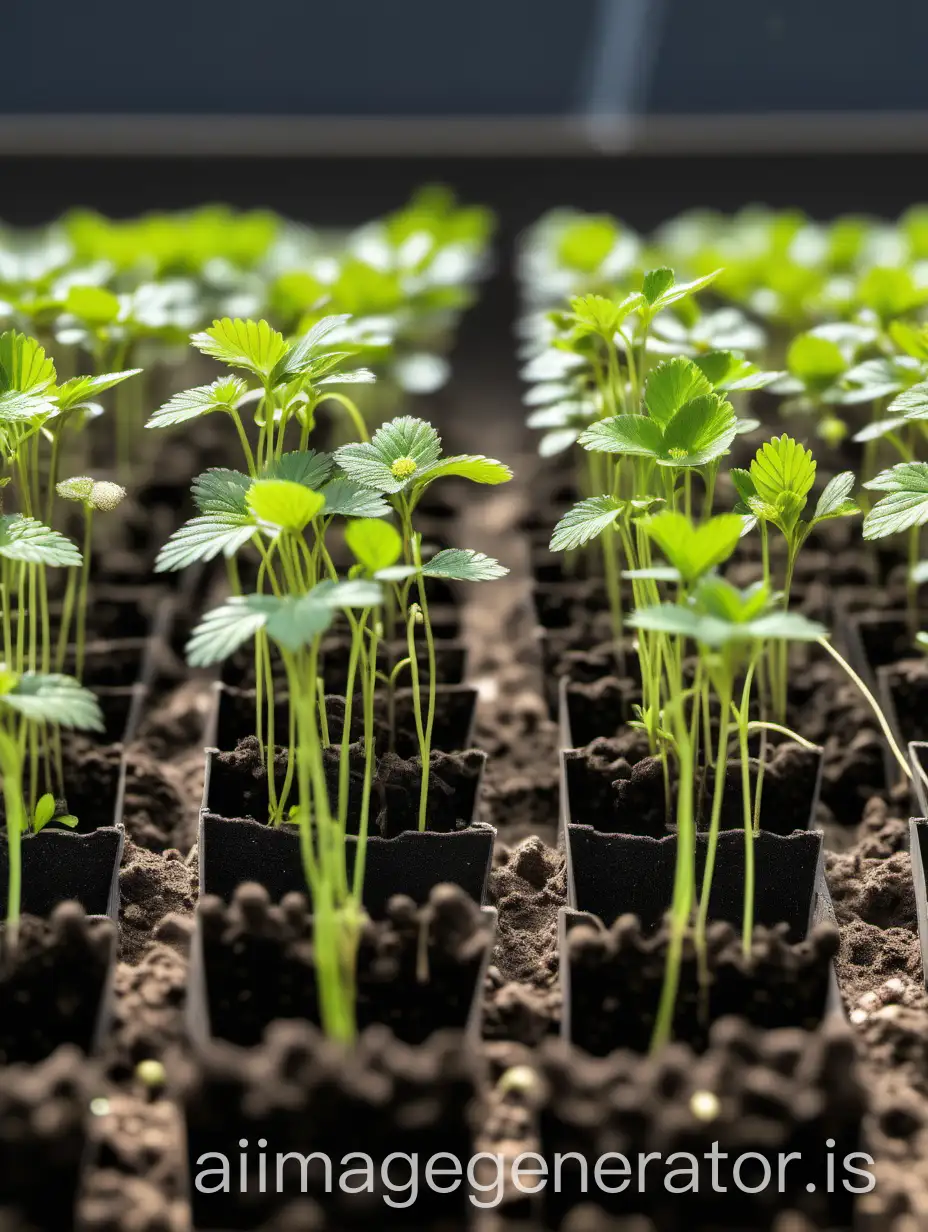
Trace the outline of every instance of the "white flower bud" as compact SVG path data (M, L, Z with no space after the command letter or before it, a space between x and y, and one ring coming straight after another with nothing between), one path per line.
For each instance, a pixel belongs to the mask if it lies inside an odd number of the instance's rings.
M94 486L94 480L88 476L78 476L59 482L56 486L56 491L59 496L65 499L85 502L90 500Z
M120 485L109 481L98 481L93 483L89 498L89 502L92 508L104 512L108 512L116 509L126 496L126 489Z

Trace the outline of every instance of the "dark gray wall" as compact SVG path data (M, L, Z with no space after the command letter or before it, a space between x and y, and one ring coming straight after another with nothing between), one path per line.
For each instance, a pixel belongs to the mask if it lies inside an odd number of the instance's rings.
M661 113L928 108L928 75L923 64L928 40L928 5L914 0L666 0L309 0L2 0L3 71L0 75L0 113L233 113L319 115L553 115L593 109L636 109ZM641 78L630 90L629 75Z

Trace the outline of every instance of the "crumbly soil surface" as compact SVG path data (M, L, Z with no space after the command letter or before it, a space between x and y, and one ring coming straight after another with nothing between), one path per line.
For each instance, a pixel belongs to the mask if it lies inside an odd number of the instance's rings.
M507 578L465 591L461 632L469 651L468 680L481 694L474 743L489 755L477 816L498 829L489 900L500 912L496 940L486 984L482 1054L495 1078L514 1065L533 1062L559 1029L561 1008L557 948L557 912L566 902L566 868L558 843L558 734L532 606L529 536L520 529L533 507L531 477L539 463L525 451L515 407L500 397L492 452L510 462L520 482L449 501L459 514L448 522L448 540L497 556L512 569ZM186 1232L189 1226L178 1107L165 1094L144 1085L134 1069L143 1060L160 1060L170 1069L182 1054L188 955L197 895L196 826L202 790L203 734L212 702L211 680L185 673L169 652L137 735L126 751L128 766L125 816L127 837L122 869L121 951L115 977L113 1021L96 1083L109 1108L93 1125L99 1142L85 1185L82 1214L89 1232ZM857 1205L882 1231L915 1232L928 1226L928 1013L907 844L908 794L884 789L881 737L865 705L824 656L791 675L791 726L826 748L819 818L825 828L826 868L840 934L836 970L858 1055L865 1096L864 1138L876 1161L877 1188ZM535 1143L529 1098L490 1087L478 1125L479 1146L513 1156ZM616 1222L578 1208L565 1226L571 1232L649 1232L648 1220ZM784 1211L774 1232L811 1232L818 1225ZM842 554L836 570L853 584L865 584L866 571ZM463 428L448 429L448 447L473 448ZM511 1226L534 1227L527 1212L515 1203ZM292 1227L317 1227L296 1213ZM810 606L827 601L814 589Z

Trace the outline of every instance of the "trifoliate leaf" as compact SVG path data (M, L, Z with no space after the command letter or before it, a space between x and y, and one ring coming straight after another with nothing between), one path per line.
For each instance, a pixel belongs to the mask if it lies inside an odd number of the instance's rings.
M441 452L440 438L434 428L425 421L404 415L378 428L370 442L353 443L340 447L335 454L335 461L350 478L368 488L388 494L398 493L415 481L419 472L437 462Z
M712 393L712 385L698 366L687 358L678 357L657 365L648 375L645 386L645 402L650 416L663 430L686 402L699 395Z
M512 477L512 472L508 466L494 459L479 455L462 455L439 460L430 466L423 468L416 473L415 480L417 485L422 482L430 483L435 479L442 477L457 477L466 479L479 484L496 485L509 481Z
M626 507L625 502L608 495L582 500L566 513L556 525L550 543L550 551L569 551L577 549L598 536L610 526L614 525L617 519Z
M885 470L864 485L867 489L888 492L886 496L879 500L865 517L863 525L863 537L868 540L881 538L923 525L928 521L928 462L905 462Z
M10 560L39 565L69 567L79 566L82 562L81 552L66 536L44 525L35 519L16 514L0 515L0 556Z
M492 580L505 576L510 570L484 554L468 549L446 549L439 552L424 565L422 571L423 576L428 577L462 581L483 581Z
M25 394L40 394L53 385L56 379L56 371L53 361L47 357L45 350L37 340L14 330L9 330L0 334L0 393L15 391Z
M667 560L688 583L693 581L729 558L741 537L743 525L741 516L737 514L719 514L697 527L684 513L666 510L645 520L642 524L647 533L655 542Z
M231 559L255 534L258 528L254 517L247 513L211 513L190 520L170 537L159 553L154 566L154 572L168 572L181 570L197 562L212 560L221 554Z
M391 523L376 519L362 518L349 522L345 530L345 542L357 561L363 566L367 573L371 574L394 565L402 553L402 539L399 533Z
M145 426L149 428L162 428L174 426L213 412L234 409L247 391L247 384L238 377L223 377L207 385L195 387L178 393L151 416Z
M70 410L88 405L102 393L130 378L141 373L142 369L137 368L113 373L101 374L97 376L86 375L73 378L58 386L54 392L57 403L61 411Z
M57 674L26 673L20 676L14 689L0 696L0 707L8 706L31 721L48 723L68 728L98 732L104 730L103 718L96 697L71 676Z
M293 481L281 479L262 479L254 482L246 494L246 504L258 520L299 535L324 506L325 500L323 495Z
M191 335L191 344L205 354L211 356L232 367L245 369L268 380L276 366L287 352L287 345L282 335L263 320L258 321L224 318L214 321L210 329Z
M192 485L191 490L196 507L204 514L244 515L247 511L246 494L253 481L248 475L234 470L223 468L212 468L197 476Z
M860 512L859 506L851 496L855 482L854 472L848 471L837 474L831 479L819 498L812 520L813 524L823 520L845 516Z
M331 480L319 490L325 499L323 514L327 517L336 515L348 517L367 518L379 518L387 516L391 511L383 496L342 476Z

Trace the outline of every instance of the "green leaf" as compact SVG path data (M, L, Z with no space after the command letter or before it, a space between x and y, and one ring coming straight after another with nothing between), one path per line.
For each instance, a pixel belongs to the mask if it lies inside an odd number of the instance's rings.
M579 443L591 451L657 457L663 446L663 437L659 425L644 415L618 415L594 424L579 436Z
M139 368L112 373L108 373L95 376L85 375L68 380L56 388L54 392L57 403L61 410L70 410L86 405L107 390L142 372Z
M908 421L903 415L890 418L880 419L867 424L851 437L854 442L863 443L882 438L895 431Z
M893 321L888 328L889 335L898 348L904 353L922 362L928 360L928 330L924 327L919 328L903 321Z
M891 402L888 408L888 414L901 415L906 419L915 420L928 419L928 381L921 381L902 392Z
M853 472L847 471L838 474L831 479L819 498L812 520L813 524L823 520L845 516L860 512L857 502L850 497L855 483L855 476Z
M760 499L776 507L781 497L786 493L800 501L800 511L815 480L816 464L810 451L787 435L783 434L762 445L751 464L750 473L756 492Z
M0 515L0 556L10 560L48 566L72 567L81 565L82 557L77 547L65 536L34 519L17 514Z
M657 365L647 377L645 388L645 402L650 416L664 431L672 419L686 402L699 395L712 393L712 385L698 366L687 358L678 357Z
M77 285L70 288L65 301L65 307L68 312L92 327L100 327L112 324L118 319L120 312L120 303L118 297L103 287Z
M660 465L676 467L695 467L703 465L725 454L736 437L738 421L731 404L714 394L698 395L686 403L672 419L663 435L661 455L658 459Z
M269 615L273 613L281 601L272 595L232 596L219 607L207 613L193 632L186 646L187 663L194 667L206 667L223 661L251 639L266 625Z
M550 543L550 551L570 551L580 547L598 536L614 523L625 507L625 502L608 495L582 500L566 513L556 525Z
M395 583L407 580L408 578L416 576L419 571L415 566L409 565L393 565L377 571L374 576L376 581L382 581L390 583Z
M238 513L212 513L193 518L172 535L159 552L153 570L158 573L178 571L195 563L212 560L221 554L230 559L250 541L257 531L255 519L246 512Z
M0 422L14 423L30 421L41 416L47 416L55 411L55 404L49 399L41 395L27 394L12 390L0 394Z
M386 494L397 494L418 479L418 473L438 461L441 451L441 440L434 428L424 420L403 415L378 428L370 442L353 443L340 447L335 454L335 460L349 477L364 486Z
M214 321L210 329L191 335L191 343L203 353L219 360L232 367L242 368L268 380L276 366L287 352L287 345L282 335L263 320L258 321L225 318Z
M786 359L788 371L808 385L824 386L830 384L843 374L848 366L844 354L836 343L810 333L797 335L788 349Z
M717 350L695 356L692 361L706 377L712 389L721 392L742 392L762 389L767 387L783 377L783 372L763 371L750 361L739 355L727 350Z
M357 561L371 574L394 565L402 554L402 537L391 523L376 519L364 518L349 522L345 530L345 542Z
M628 296L620 302L594 294L573 297L570 301L571 313L567 320L572 325L567 339L573 343L591 335L604 337L611 342L616 331L625 319L639 304L641 297L637 295Z
M650 305L653 314L662 311L704 289L717 279L723 270L717 269L710 273L685 283L675 283L662 293Z
M633 611L626 620L626 624L633 628L666 633L677 636L695 637L700 626L700 616L690 608L670 603L664 603Z
M224 468L211 468L195 478L191 490L195 504L202 513L209 514L247 515L246 495L253 481L249 476L241 472Z
M50 793L45 793L40 797L35 806L31 822L31 828L34 833L38 833L53 819L55 811L55 797Z
M436 478L453 476L466 479L479 484L496 485L509 481L512 477L512 472L508 466L494 459L479 455L463 455L455 457L444 458L418 472L415 478L416 486L421 482L431 483Z
M104 730L103 718L96 697L72 677L66 675L27 673L21 676L12 690L0 696L0 706L8 706L31 721L48 723L68 728L100 732Z
M271 376L271 383L275 386L288 381L293 377L304 373L311 365L326 337L350 319L349 313L326 316L314 324L293 347L289 349L278 362Z
M262 470L262 478L285 480L303 485L314 490L321 488L331 473L333 466L332 454L306 450L285 453Z
M300 535L314 517L322 510L325 500L323 495L290 480L274 479L264 479L253 482L246 495L247 506L258 520Z
M829 634L825 626L808 618L797 612L773 612L752 622L749 627L753 637L761 640L772 639L791 641L817 641Z
M0 334L0 394L12 390L27 394L36 394L44 392L56 381L56 371L53 361L47 357L45 350L37 340L13 329Z
M649 305L653 305L658 299L674 285L674 273L672 269L666 267L662 267L645 272L642 287L642 293Z
M510 570L484 554L468 549L446 549L440 551L424 565L421 572L426 577L463 581L483 581L492 580L505 576Z
M606 215L580 216L565 226L557 238L557 256L561 265L585 273L592 273L598 270L617 242L619 232L617 221Z
M151 416L145 426L149 429L171 427L217 411L228 412L236 408L239 401L247 391L247 385L242 379L235 377L223 377L207 385L195 387L178 393Z
M668 561L688 583L693 581L729 558L741 537L743 526L741 515L733 513L716 515L698 527L683 513L667 510L645 520L642 524Z
M868 490L887 491L888 495L879 500L865 517L863 525L863 538L869 540L881 538L923 525L928 521L928 462L908 462L899 464L882 472L864 485Z
M391 511L383 496L344 477L336 477L323 486L320 490L325 500L323 512L326 517L337 515L349 517L366 518L378 518L387 516Z

